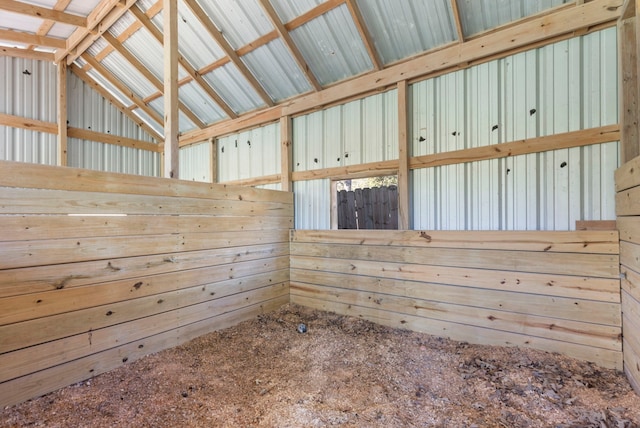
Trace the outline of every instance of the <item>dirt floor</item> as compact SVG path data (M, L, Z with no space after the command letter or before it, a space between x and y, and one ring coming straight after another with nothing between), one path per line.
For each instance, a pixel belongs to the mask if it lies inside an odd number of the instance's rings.
M336 426L378 427L547 427L640 427L640 397L635 395L622 374L562 356L537 351L472 345L380 326L358 319L287 305L277 312L262 316L234 327L201 337L180 347L149 356L113 371L25 403L0 411L0 426L93 427L313 427ZM304 334L297 331L301 322L309 329Z

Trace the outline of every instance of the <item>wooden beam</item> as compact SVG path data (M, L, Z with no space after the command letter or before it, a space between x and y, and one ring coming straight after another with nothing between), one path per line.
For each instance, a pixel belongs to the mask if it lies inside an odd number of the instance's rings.
M294 171L292 174L292 181L301 181L328 178L336 180L354 178L364 178L373 176L392 175L397 174L398 160L388 160L386 161L376 162L353 165L312 170L302 171Z
M292 176L293 168L293 144L292 119L288 116L280 117L281 155L281 191L292 192L293 190Z
M281 114L293 116L331 104L386 88L403 80L410 82L450 70L491 59L496 59L512 54L517 50L524 50L532 46L538 47L557 40L558 37L571 37L576 31L610 24L619 17L621 0L594 0L582 5L563 8L554 13L536 18L477 38L438 49L402 63L329 87L319 92L301 96L270 109L260 110L259 115L266 120L262 123L254 112L249 119L244 117L216 124L202 131L186 132L182 138L185 143L203 141L212 136L218 136L231 132L242 130L245 123L247 127L259 126L277 118L277 110L281 110Z
M57 123L58 127L57 134L57 166L68 166L68 161L67 156L68 152L67 125L68 120L67 109L67 65L65 61L60 61L57 65Z
M17 116L0 113L0 125L5 126L29 130L53 134L57 134L58 130L57 123L41 121L39 120L25 118Z
M410 150L409 135L409 92L408 84L406 81L398 82L398 151L399 155L398 166L398 230L410 230L410 208L409 167Z
M231 119L236 118L237 114L231 108L222 98L206 81L198 71L180 54L178 59L179 63L188 73L192 80L194 80L202 90L210 96ZM130 9L130 10L145 29L147 29L162 45L164 42L162 32L155 26L151 20L139 7L135 6Z
M358 6L356 0L346 0L347 6L350 12L355 25L359 32L362 40L371 60L375 70L381 70L384 66L377 51L372 37L365 24L364 19Z
M633 17L636 16L636 0L624 0L621 13L620 20L625 20Z
M147 114L160 125L164 124L163 119L155 110L150 107L134 92L120 81L114 77L112 73L101 64L89 55L83 54L82 58L107 80L126 96L139 108Z
M103 35L103 39L119 53L153 85L164 94L166 89L161 80L157 77L134 55L118 40L108 32ZM182 102L176 98L176 102L180 111L181 111L195 124L197 128L201 129L207 126ZM177 70L174 76L178 75Z
M545 136L486 146L414 157L410 158L409 164L411 169L423 168L502 158L507 157L567 148L580 147L595 144L618 141L621 134L618 124Z
M54 54L47 52L35 51L28 49L15 48L7 47L0 46L0 55L21 58L31 59L50 62L54 62Z
M67 47L56 53L56 62L65 57L68 65L81 55L98 39L117 21L135 4L137 0L102 0L94 9L87 19L89 26L85 29L77 29L67 40Z
M95 81L86 71L74 64L70 66L71 71L113 105L135 123L154 138L157 142L163 142L164 138L153 128L133 112L129 107L124 104L117 98L104 89L104 87ZM138 108L136 104L132 105L136 108Z
M247 187L252 187L260 185L274 184L278 183L282 181L281 174L272 174L274 175L265 176L243 179L233 180L222 182L223 184L230 185L242 186Z
M80 16L42 7L13 0L0 0L0 9L3 10L15 13L48 20L54 21L58 23L66 24L78 27L87 27L87 18Z
M250 84L267 106L274 106L273 101L258 81L253 75L232 47L226 40L221 32L215 26L204 11L195 0L183 0L192 11L209 33L219 45L234 65L238 68L241 73Z
M165 113L164 120L165 139L164 150L164 177L169 178L179 178L179 145L178 141L179 129L179 123L178 106L179 102L177 81L178 71L178 9L177 0L163 0L164 35L164 109Z
M345 3L345 0L328 0L321 3L317 6L301 15L289 22L286 26L289 31L299 27L336 8L340 6Z
M291 36L283 24L269 0L259 0L259 2L274 26L299 67L312 87L317 91L323 88L304 59L302 54L293 40Z
M66 46L66 41L62 39L17 31L11 30L0 29L0 39L2 40L19 43L29 44L53 48L62 48Z
M619 88L619 103L621 134L621 160L623 164L640 155L640 138L639 119L640 109L638 103L639 97L638 54L638 30L636 21L638 17L618 21L618 53L620 83Z
M211 183L218 183L218 161L217 144L217 140L214 138L210 138L210 146L211 154L210 159L210 163Z
M450 0L452 12L455 24L458 37L458 41L461 43L465 41L464 31L463 28L458 7L457 0Z
M150 142L108 134L77 128L70 127L68 130L68 136L71 138L93 141L108 144L155 152L160 152L158 145Z

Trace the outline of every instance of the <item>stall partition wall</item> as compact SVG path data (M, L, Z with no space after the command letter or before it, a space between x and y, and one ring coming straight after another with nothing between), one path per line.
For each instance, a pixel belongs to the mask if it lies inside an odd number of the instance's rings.
M618 218L617 222L620 235L620 255L622 284L623 342L625 369L627 376L637 392L640 393L640 158L635 158L616 171L616 188L617 192L616 207Z
M0 162L0 356L0 406L12 404L94 376L151 353L177 345L205 333L233 325L289 302L289 231L293 225L293 202L291 193L11 162Z
M525 347L560 353L611 368L623 369L618 231L579 231L557 232L525 231L355 231L297 230L292 233L291 256L291 301L305 306L362 318L381 324L479 344ZM637 339L638 323L633 331Z

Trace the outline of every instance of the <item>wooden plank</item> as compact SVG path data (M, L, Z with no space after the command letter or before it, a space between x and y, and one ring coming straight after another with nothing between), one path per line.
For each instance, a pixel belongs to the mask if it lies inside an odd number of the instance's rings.
M29 130L53 134L57 134L58 130L56 123L30 119L8 114L0 113L0 125Z
M509 308L501 309L487 308L481 305L485 302L482 295L469 295L464 304L460 304L386 294L372 293L341 288L331 288L306 284L298 284L291 283L291 291L301 296L366 307L377 310L417 316L424 318L458 324L472 325L477 327L528 335L622 352L622 334L621 325L613 326L600 325L588 322L579 322L559 319L545 315L541 316L535 313L536 307L534 302L533 310L529 311L525 303L524 310L513 311ZM512 296L497 296L502 301L508 301ZM530 296L531 301L535 302L535 296ZM478 302L473 297L481 297Z
M72 14L55 10L34 5L11 0L0 0L0 9L3 10L15 13L52 21L78 27L87 27L87 19L79 15Z
M635 271L640 273L640 244L636 244L622 241L620 245L621 246L620 263L627 268Z
M61 48L66 47L66 43L64 39L53 37L49 37L45 35L34 34L25 32L6 29L0 29L0 40L2 40L24 44L36 45L44 47L57 48Z
M292 242L319 243L390 246L407 246L441 248L476 249L496 250L556 252L571 253L619 254L618 231L375 231L343 231L337 232L326 230L295 230L292 234Z
M276 184L282 182L282 174L275 174L271 175L249 178L233 180L219 182L222 184L237 186L256 186L270 184Z
M623 276L621 283L621 288L623 292L627 293L627 295L634 299L638 302L640 302L640 269L636 270L631 269L623 265L621 268L621 272Z
M435 248L373 246L357 246L332 243L324 245L293 242L291 246L292 254L310 257L319 257L343 259L355 263L359 261L374 261L437 266L463 267L504 271L540 273L551 273L561 275L588 276L610 278L619 278L619 269L620 259L617 255L589 254L554 253L542 252Z
M74 138L98 142L125 147L133 148L143 150L151 151L156 153L160 151L158 144L150 142L124 137L77 128L68 128L68 134L70 138Z
M360 178L372 176L387 175L392 175L396 173L398 164L397 160L391 160L389 161L384 161L368 163L353 165L312 170L304 171L294 171L292 174L293 181L297 181L312 180L324 178L338 179L355 178Z
M617 221L617 227L619 231L620 239L621 241L625 241L637 244L640 244L640 217L619 217Z
M171 216L107 216L29 215L27 216L6 216L2 218L3 229L0 235L0 241L20 241L67 238L81 238L138 235L147 235L168 234L181 232L186 233L251 230L258 231L281 229L292 229L293 219L284 217L235 217Z
M244 278L240 283L235 285L235 292L242 291L240 285L246 282L251 283L253 276L267 272L272 272L266 284L288 281L288 269L288 259L284 257L253 260L184 271L178 271L152 276L147 276L124 280L73 288L66 288L38 293L2 298L0 304L3 312L0 316L0 326L90 308L156 295L161 295L181 290L180 297L182 305L186 301L189 287L198 287L197 294L208 298L210 292L214 292L218 298L218 287L215 283L229 279Z
M616 220L592 220L588 221L582 220L576 220L576 230L616 230L617 228Z
M27 49L19 48L15 48L3 46L0 46L0 55L5 56L13 57L30 59L42 61L53 62L54 60L54 55L53 53L37 51Z
M408 82L405 80L398 83L397 91L398 95L398 151L399 155L398 164L398 229L403 230L408 230L411 228L410 217L410 198L411 190L409 184L409 160L411 156L409 138L410 133L409 122L409 105Z
M287 204L293 204L293 195L289 193L271 190L249 188L237 186L174 180L154 177L106 172L75 168L61 168L53 166L4 161L0 161L0 169L5 173L0 176L0 186L75 191L89 191L131 195L153 195L167 198L180 196L194 198L215 200L262 201Z
M638 121L639 110L638 103L638 87L639 83L638 76L638 58L637 53L638 49L636 17L624 20L619 20L617 25L619 42L618 49L620 83L619 96L619 105L621 129L621 161L624 163L640 155L640 133Z
M621 191L616 194L616 213L618 217L625 216L633 216L640 215L640 186Z
M120 257L131 257L187 251L193 251L218 248L274 243L287 241L289 234L288 230L271 230L258 233L254 231L221 232L186 234L123 236L25 241L16 241L0 244L0 269L10 269L95 260L101 260Z
M0 389L0 405L4 406L21 402L29 398L55 390L70 384L84 380L113 369L127 362L131 362L145 355L176 346L192 338L191 332L206 332L231 326L262 313L274 310L283 304L285 298L277 298L271 300L248 306L232 312L214 316L205 321L188 325L172 331L140 340L100 353L94 354L42 371L4 383Z
M577 277L530 273L495 271L484 269L456 268L419 265L410 265L362 261L355 263L345 261L317 258L300 257L293 253L291 257L291 269L302 269L316 271L359 275L391 279L445 284L496 290L507 290L518 292L543 295L551 298L556 296L577 299L586 299L591 298L611 302L613 309L619 301L620 281L616 280L588 277ZM574 309L581 311L579 302Z
M623 165L615 171L615 175L616 191L619 192L629 189L633 187L640 186L640 156L631 160Z
M338 302L330 302L294 295L292 297L292 303L300 304L304 306L345 315L358 317L391 327L405 329L472 343L501 346L514 346L522 348L530 348L553 352L557 352L582 360L594 362L601 366L620 370L622 366L622 352L551 340L537 337L505 332L461 324L455 324L408 315L382 311Z
M480 147L414 157L410 159L410 168L415 169L495 159L560 149L578 147L620 140L619 126L615 124L602 127L594 128L520 140Z

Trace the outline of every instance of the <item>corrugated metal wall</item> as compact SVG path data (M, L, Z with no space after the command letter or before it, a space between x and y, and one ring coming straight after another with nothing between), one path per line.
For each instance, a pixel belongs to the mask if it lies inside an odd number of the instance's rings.
M208 142L191 145L180 149L179 154L179 178L183 180L199 181L204 182L212 182L211 169L212 144Z
M54 63L4 56L0 56L0 82L1 88L0 113L12 115L49 122L56 122L57 118L56 98L57 72ZM0 126L0 160L6 160L53 165L57 163L56 135L4 126Z
M217 140L218 181L220 182L265 176L280 173L281 165L280 152L280 123L274 123L257 128L223 137Z
M616 36L615 27L599 32L565 41L411 85L413 110L411 139L413 155L422 155L482 146L612 124L618 122ZM615 219L613 173L619 162L617 142L580 148L567 149L502 159L416 170L412 174L413 227L417 229L502 230L569 230L575 228L575 220Z
M152 138L132 121L71 72L68 76L68 116L69 126L114 135L151 142ZM160 172L160 154L148 151L71 138L68 142L68 166L92 169L96 170L153 176L158 176ZM55 84L52 90L55 98Z

